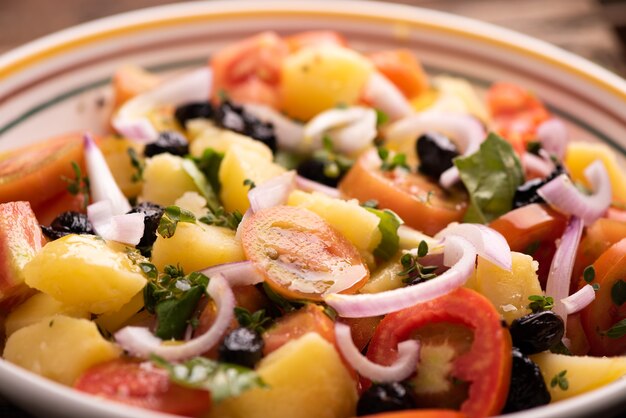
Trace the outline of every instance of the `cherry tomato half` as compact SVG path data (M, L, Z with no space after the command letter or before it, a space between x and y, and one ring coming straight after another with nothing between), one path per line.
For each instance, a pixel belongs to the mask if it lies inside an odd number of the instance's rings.
M266 283L275 291L288 298L321 301L323 293L337 289L342 293L353 293L363 286L369 277L369 271L355 247L318 215L306 209L286 206L278 206L258 211L247 220L242 227L241 238L245 255L266 278Z
M89 369L75 382L75 388L81 391L119 402L147 409L184 416L197 417L203 415L211 409L211 397L208 391L183 387L171 382L166 371L155 366L144 367L141 363L128 360L115 360L100 364Z
M457 411L441 409L425 409L423 410L410 410L395 412L391 412L364 416L361 418L464 418L468 417L464 413Z
M342 180L338 187L342 193L351 198L355 198L362 202L372 199L378 201L380 207L390 209L400 216L408 225L429 235L433 235L451 223L462 219L467 206L466 197L462 192L455 195L447 192L421 174L405 172L400 170L382 171L380 167L382 163L375 149L362 155Z
M626 303L617 304L612 294L614 286L618 286L619 282L624 282L626 278L626 239L621 240L607 249L593 264L595 275L594 283L599 285L595 300L581 311L581 321L590 345L589 354L599 356L613 356L623 354L626 350L626 336L618 338L612 338L605 334L616 323L626 318ZM586 285L585 281L581 280L580 286Z
M378 51L368 54L369 59L372 61L377 70L390 80L405 96L410 99L418 96L428 88L428 78L420 63L413 52L407 49L398 49Z
M499 413L504 405L508 394L511 369L511 340L509 332L502 324L500 316L489 300L475 291L465 288L459 288L445 296L387 315L378 326L369 346L367 357L374 362L385 365L390 364L397 358L397 343L415 337L421 342L420 359L416 375L412 380L419 405L426 407L445 408L458 408L470 418L485 417Z

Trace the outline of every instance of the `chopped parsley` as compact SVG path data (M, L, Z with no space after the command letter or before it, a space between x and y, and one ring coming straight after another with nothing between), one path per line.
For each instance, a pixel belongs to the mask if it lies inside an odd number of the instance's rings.
M243 216L240 212L236 210L232 212L228 212L221 206L212 213L210 213L198 219L199 221L208 225L211 225L229 228L233 230L237 229L240 223L243 218Z
M436 277L437 275L434 273L438 266L424 266L418 260L428 254L428 246L426 242L422 240L418 246L416 255L409 253L403 255L400 260L404 270L398 273L399 276L406 276L402 282L412 285L418 284Z
M75 196L81 194L83 195L83 208L85 208L89 205L90 193L90 184L88 176L82 174L82 171L78 163L74 161L71 161L71 165L75 176L73 179L63 176L60 178L67 183L67 191L71 194Z
M569 384L568 380L566 376L567 370L562 370L562 371L558 373L551 379L550 386L552 388L554 388L558 386L561 390L565 391L569 389Z
M620 338L626 335L626 319L623 319L615 324L609 329L603 333L605 335L610 338L615 339Z
M381 167L380 167L382 171L392 171L399 168L409 171L411 170L407 163L407 159L406 154L402 153L396 153L389 150L383 147L378 147L378 155L382 161Z
M626 282L621 279L614 283L611 289L611 297L614 304L618 307L626 303Z
M531 301L527 307L534 313L536 313L553 309L554 305L554 300L551 296L536 295L532 295L527 298Z

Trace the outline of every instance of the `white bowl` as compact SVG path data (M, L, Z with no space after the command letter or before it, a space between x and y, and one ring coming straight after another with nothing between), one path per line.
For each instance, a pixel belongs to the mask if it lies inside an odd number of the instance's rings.
M567 123L572 137L578 140L603 141L614 147L623 162L626 150L626 81L587 61L548 44L495 26L447 14L412 7L371 2L335 1L286 1L264 2L197 2L152 8L99 20L54 34L0 56L0 151L44 139L53 135L77 130L106 131L111 101L109 82L113 71L124 63L137 64L159 72L180 71L205 64L210 53L226 44L263 30L273 30L288 33L311 29L329 29L343 32L355 48L367 50L401 46L413 49L430 72L457 75L470 79L481 89L496 80L514 81L533 90ZM0 392L24 408L42 417L126 417L141 418L169 416L100 400L74 391L0 360ZM522 418L598 416L625 404L626 378L577 398L506 416Z

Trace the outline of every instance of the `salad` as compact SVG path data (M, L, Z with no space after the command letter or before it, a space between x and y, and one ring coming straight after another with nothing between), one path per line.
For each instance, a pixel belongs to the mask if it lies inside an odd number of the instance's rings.
M166 80L137 67L121 67L114 76L115 109L110 119L111 134L72 133L0 155L0 312L4 360L84 393L142 408L191 417L285 417L478 418L520 411L567 399L615 381L626 374L626 175L607 146L576 141L536 94L509 82L496 82L481 96L466 79L426 74L413 51L401 49L362 53L352 49L340 33L320 31L283 36L268 31L228 46L214 54L206 66Z

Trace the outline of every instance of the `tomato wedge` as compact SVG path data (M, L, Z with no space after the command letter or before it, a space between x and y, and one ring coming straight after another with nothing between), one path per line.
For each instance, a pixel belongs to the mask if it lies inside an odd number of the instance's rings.
M325 292L353 293L363 286L369 277L369 272L355 247L318 215L304 208L284 206L278 206L258 211L245 222L242 228L241 238L245 255L265 276L267 284L276 292L288 298L320 301Z
M361 418L466 418L467 416L463 413L458 411L441 409L426 409L422 410L410 410L377 414L364 416Z
M428 78L420 63L413 52L407 49L396 49L379 51L368 54L369 59L372 61L377 70L390 80L405 96L410 99L416 97L428 89Z
M344 36L334 31L329 31L322 30L318 31L310 31L300 32L285 38L285 40L288 45L291 52L295 52L301 49L314 46L325 45L330 45L343 47L347 47L347 41Z
M421 343L420 361L416 375L412 380L419 405L426 407L447 408L458 408L470 418L485 417L499 413L504 405L508 394L511 369L511 339L508 330L502 325L500 316L489 300L475 291L465 288L459 288L445 296L387 315L378 326L369 346L367 357L374 362L387 365L396 360L398 343L411 338L418 338Z
M593 264L595 272L595 278L593 282L599 285L595 300L581 311L581 322L587 336L590 347L589 354L597 356L614 356L623 354L626 350L626 336L615 338L610 337L605 333L617 323L626 318L626 303L616 304L623 301L621 296L613 297L612 292L623 294L623 290L620 292L614 291L614 287L620 288L626 286L626 238L608 248ZM580 280L580 287L586 284L584 280Z
M154 366L145 366L140 363L128 360L115 360L101 364L87 370L75 383L75 388L81 391L119 402L147 409L184 416L195 417L201 416L211 409L211 397L208 391L188 388L172 383L166 371Z
M362 202L372 199L378 201L380 207L390 209L400 216L408 225L429 235L433 235L451 223L462 219L467 206L466 197L462 192L455 195L447 192L421 174L404 172L400 170L384 171L380 169L381 161L375 148L361 156L339 184L339 190L348 197L357 199Z

